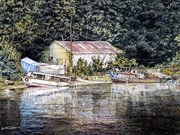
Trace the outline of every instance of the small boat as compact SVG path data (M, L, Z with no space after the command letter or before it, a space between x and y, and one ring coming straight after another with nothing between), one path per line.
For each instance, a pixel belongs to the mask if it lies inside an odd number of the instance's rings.
M148 79L144 77L144 74L140 73L123 72L121 72L117 73L119 72L113 73L115 72L110 72L109 75L112 81L112 82L117 83L156 83L159 81L155 79Z
M40 87L45 86L67 86L69 85L70 77L57 75L49 74L47 74L39 72L29 72L27 75L22 77L23 82L28 86Z

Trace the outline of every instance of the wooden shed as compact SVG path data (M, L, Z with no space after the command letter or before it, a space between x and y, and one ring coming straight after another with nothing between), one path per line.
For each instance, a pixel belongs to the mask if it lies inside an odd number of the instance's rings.
M92 57L97 57L104 60L104 63L111 61L112 61L115 59L115 55L117 50L108 42L104 41L77 41L72 43L72 62L74 67L76 65L78 60L81 58L87 61L88 64L92 62ZM71 44L70 41L54 41L50 46L49 54L51 61L57 64L64 65L67 67L69 64L69 57Z

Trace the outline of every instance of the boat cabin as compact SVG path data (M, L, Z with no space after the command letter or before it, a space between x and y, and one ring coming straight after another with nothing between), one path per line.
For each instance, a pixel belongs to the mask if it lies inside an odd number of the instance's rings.
M48 74L37 72L30 72L26 75L32 79L36 79L40 80L51 81L64 82L68 82L70 78L69 77L56 75Z

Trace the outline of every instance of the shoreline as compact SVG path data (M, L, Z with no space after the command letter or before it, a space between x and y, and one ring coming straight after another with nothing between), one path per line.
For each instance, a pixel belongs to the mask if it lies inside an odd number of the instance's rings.
M69 83L68 86L71 87L83 86L88 85L103 84L112 84L112 82L110 81L94 81L80 80L82 81L77 81ZM8 90L23 89L28 88L28 86L22 83L24 82L22 81L19 82L12 85L7 85L3 83L0 83L0 90L1 90L10 89ZM63 87L68 85L66 84L67 85L56 86L59 87Z
M60 85L61 86L56 86L58 87L62 87L66 86L73 87L82 86L91 85L106 84L111 84L114 82L110 81L95 81L89 80L79 79L75 80L77 81L73 81L69 83ZM28 86L23 83L23 81L15 81L14 84L10 85L6 85L5 83L0 83L0 90L1 90L10 89L8 90L22 89L29 88ZM159 83L161 82L157 82L155 83Z
M103 84L112 84L112 81L89 81L83 80L85 81L79 81L73 82L69 84L69 87L74 87L81 86L90 85Z
M3 84L5 83L0 83L0 90L4 90L7 89L11 90L18 89L23 89L28 87L24 84L23 83L22 81L18 82L20 81L16 82L14 83L16 84L9 85Z
M27 88L27 86L23 84L7 85L5 84L0 84L0 90L4 90L7 89L11 90L18 89L22 89Z

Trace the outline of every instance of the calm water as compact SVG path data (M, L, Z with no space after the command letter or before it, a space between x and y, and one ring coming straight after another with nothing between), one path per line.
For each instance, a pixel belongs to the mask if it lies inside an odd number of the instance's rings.
M180 135L180 90L173 87L169 88L163 84L121 84L117 85L113 84L114 85L102 85L86 86L79 88L31 88L24 90L9 91L9 90L0 91L0 135L68 135L72 134L79 135L111 135L109 134L116 135Z

